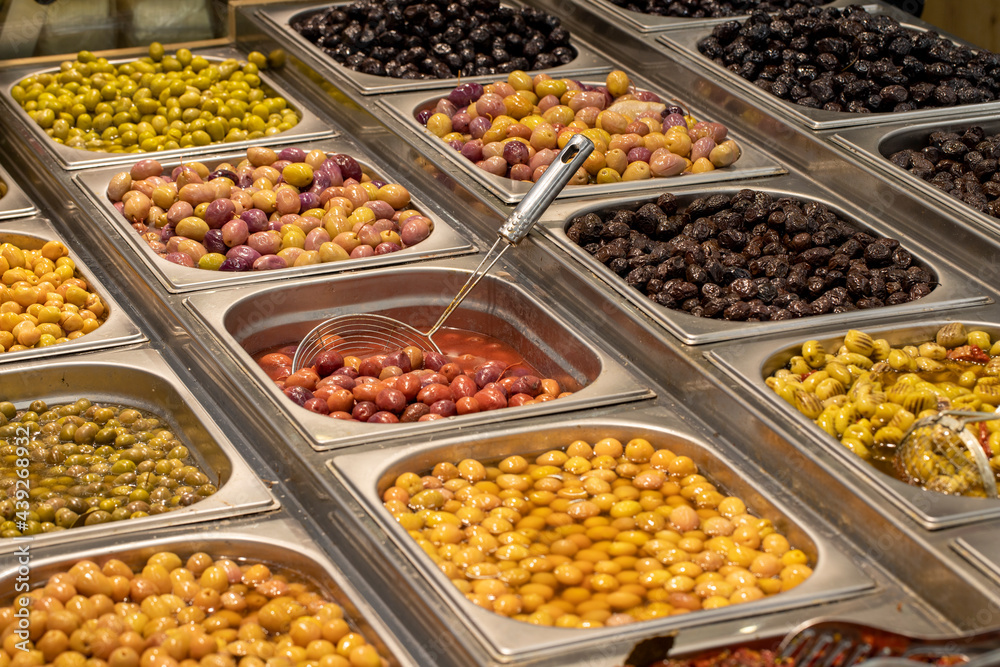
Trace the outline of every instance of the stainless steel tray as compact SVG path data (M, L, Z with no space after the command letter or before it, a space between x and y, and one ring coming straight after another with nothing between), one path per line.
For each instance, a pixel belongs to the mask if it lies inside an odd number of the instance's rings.
M256 11L256 15L262 19L273 29L302 49L311 57L316 70L326 78L348 86L362 95L378 95L403 91L432 89L450 85L454 87L462 82L489 82L506 75L501 74L444 79L405 80L386 76L375 76L352 70L336 61L291 27L292 20L319 12L333 6L347 5L351 2L286 4L272 8L263 8ZM536 71L548 73L556 78L571 74L578 75L609 71L613 64L587 44L572 36L570 42L579 54L571 63L552 68ZM506 6L519 7L524 5L516 0L503 0Z
M584 387L571 396L536 404L431 421L387 425L347 422L311 412L291 402L255 363L250 353L300 340L313 326L332 316L356 312L375 312L402 319L417 326L430 326L467 278L479 258L467 258L444 265L427 265L381 269L361 275L297 282L293 285L244 288L193 295L186 299L186 303L209 327L246 374L250 374L317 450L439 432L457 428L518 419L652 397L652 393L614 360L580 337L568 323L528 291L532 286L516 284L506 273L487 275L449 319L446 325L491 335L513 346L536 370L556 379L570 378Z
M457 230L458 225L434 213L429 203L411 191L412 206L433 220L434 228L430 236L415 246L384 255L268 271L223 272L180 266L157 256L114 207L105 194L111 177L123 170L123 165L96 170L90 170L73 176L77 183L103 211L106 217L129 245L135 250L169 292L175 293L228 285L250 283L349 271L438 257L452 256L473 251L474 247ZM321 149L331 153L349 153L356 158L364 171L371 176L384 176L393 182L405 182L405 176L398 177L391 173L384 174L363 160L364 150L343 139L328 139L324 141L294 144L306 150ZM226 152L190 158L204 163L211 168L222 162L245 159L245 151L231 152L227 146ZM165 168L181 164L181 160L161 161Z
M926 119L948 118L954 115L995 112L1000 111L1000 99L983 103L930 108L896 113L892 112L870 113L837 112L805 107L777 97L759 88L751 82L732 72L699 52L697 42L711 34L711 29L701 26L672 30L657 37L656 42L691 60L713 78L713 84L720 86L729 94L776 111L786 118L812 129L819 130L870 125L899 121L918 121ZM889 14L898 19L903 26L921 31L935 28L941 36L965 46L969 44L899 11L882 5L863 5L872 14Z
M829 349L836 349L842 343L844 330L834 334L829 327L810 336L802 334L717 347L704 353L709 360L733 377L748 394L778 410L784 417L807 433L809 437L801 444L807 449L818 447L835 455L867 486L876 490L913 520L930 531L1000 517L1000 502L986 499L940 494L909 485L882 473L849 450L769 389L764 382L773 372L785 366L791 357L800 353L802 343L810 339L818 339ZM874 326L860 325L865 332L885 339L895 346L918 340L933 340L937 329L951 321L962 321L968 328L985 330L993 337L1000 335L1000 326L989 321L953 317L948 319L919 320ZM973 316L988 312L989 316L996 318L996 307L972 312Z
M567 237L566 231L572 218L592 211L654 201L659 193L638 197L608 199L586 202L557 202L548 210L540 224L546 234L588 271L598 276L640 310L686 343L694 345L779 332L808 329L829 324L843 324L858 321L864 322L906 313L925 313L942 309L981 305L992 301L992 292L978 285L938 257L938 253L906 240L903 235L879 220L847 210L844 206L830 201L818 186L797 176L788 176L774 182L746 184L756 190L767 192L776 198L786 196L823 203L840 217L863 230L873 230L883 235L901 238L905 247L936 274L940 283L929 295L918 300L903 304L837 314L815 315L796 319L771 322L734 322L694 316L679 310L673 310L660 306L632 287ZM740 188L733 183L701 189L688 189L674 191L684 206L695 198L720 193L735 194Z
M514 180L485 172L430 132L416 120L415 113L424 108L433 108L439 98L447 94L450 90L439 90L434 98L426 91L393 95L379 98L378 105L411 130L433 149L434 155L444 168L453 166L506 203L516 203L525 196L533 183ZM768 155L738 133L730 131L729 138L735 139L743 151L740 158L733 166L699 174L688 173L678 176L608 184L571 185L566 187L557 195L558 200L577 197L603 196L648 191L694 184L703 184L780 174L786 171L780 162ZM630 73L630 77L639 88L657 92L663 99L678 101L687 112L702 120L711 120L671 93L664 92Z
M77 339L49 346L0 354L0 365L21 361L127 344L145 340L144 334L111 296L109 292L93 275L68 242L59 236L49 221L42 218L30 218L0 222L0 243L10 242L24 249L39 249L49 240L60 240L70 251L69 257L74 261L78 273L86 280L92 291L98 293L108 308L108 317L96 330Z
M228 525L219 523L203 525L185 534L153 535L135 540L127 544L96 540L71 553L41 554L34 551L36 544L31 543L30 574L32 588L42 584L54 574L67 571L78 560L89 559L100 565L112 559L118 559L134 569L156 553L169 550L184 560L197 552L204 552L216 559L227 557L238 563L263 563L275 570L286 570L313 585L331 601L341 606L353 631L360 632L393 667L416 667L385 625L348 579L331 561L299 524L287 519L266 519L255 522ZM18 574L17 559L11 558L0 572L0 584L6 592L0 600L0 604L10 605L15 594L15 578Z
M229 150L264 144L271 145L329 136L337 134L327 121L317 116L264 70L259 74L261 81L285 99L302 114L298 125L287 131L247 141L227 143L215 143L203 146L150 153L119 153L99 152L67 147L52 140L44 131L11 96L10 91L21 79L32 74L56 70L25 67L0 71L0 99L13 115L30 133L35 139L34 146L48 152L66 170L78 170L112 164L132 163L144 157L155 157L160 160L183 159L219 150ZM245 58L244 54L231 46L212 49L198 50L192 52L213 61L229 58ZM113 63L127 62L135 58L112 59Z
M947 118L940 121L915 124L903 121L890 123L876 127L865 127L837 132L831 138L832 142L844 148L859 161L878 170L881 174L897 179L922 195L954 211L961 216L995 232L1000 231L1000 220L977 210L966 203L890 162L888 157L901 150L908 149L918 150L926 145L927 136L936 131L961 132L972 126L980 126L989 134L1000 134L1000 121L995 114L983 116L973 116L958 118Z
M1000 585L1000 560L997 555L1000 544L995 526L991 527L985 526L976 530L967 531L951 542L951 548L990 578L998 585Z
M665 30L689 27L701 27L710 26L731 20L741 20L747 15L737 15L722 17L688 18L647 14L626 9L607 0L571 0L572 4L584 9L592 11L598 8L605 14L611 14L624 24L641 33L648 33ZM857 3L850 0L837 0L819 6L826 8L831 7L842 7Z
M28 196L11 176L7 170L0 164L0 183L6 186L7 192L0 199L0 220L28 216L37 213L37 208Z
M500 434L454 436L445 441L386 451L379 450L337 455L327 465L350 490L380 528L423 575L449 608L489 648L497 660L523 659L557 651L562 647L599 646L612 635L617 640L628 636L649 635L742 617L756 617L779 610L810 606L855 595L872 588L872 582L855 563L815 529L807 525L789 508L743 477L724 456L710 446L681 416L662 411L655 420L634 421L592 418L509 429ZM458 461L465 458L494 459L516 454L526 455L564 447L578 438L591 442L612 436L624 442L638 435L648 440L657 448L669 447L675 453L692 457L702 474L732 494L743 498L752 513L771 519L796 547L804 550L816 564L813 575L798 587L757 602L616 627L587 630L554 629L524 623L484 610L465 598L382 506L381 494L403 471L422 473L440 461Z
M169 526L182 525L263 511L278 507L277 501L240 456L235 447L169 367L168 363L155 351L143 348L100 352L67 360L33 361L0 369L0 398L19 405L40 399L50 404L74 401L84 396L92 401L127 405L158 414L178 432L185 434L189 448L203 470L216 476L218 489L217 493L189 506L141 519L132 519L35 535L31 539L32 546L84 543L97 537L109 535L125 541L131 535ZM0 543L0 553L9 552L25 540L3 539Z

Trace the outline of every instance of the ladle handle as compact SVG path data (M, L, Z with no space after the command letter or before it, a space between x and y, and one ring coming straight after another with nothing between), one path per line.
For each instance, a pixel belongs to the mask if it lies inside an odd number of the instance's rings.
M523 239L548 207L594 150L594 144L589 138L581 134L574 134L539 179L528 192L498 231L500 237L504 239L511 245L515 245Z
M523 239L567 183L594 150L593 141L581 134L574 134L559 154L525 196L498 231L499 237L442 314L425 335L429 338L440 328L451 314L509 247Z

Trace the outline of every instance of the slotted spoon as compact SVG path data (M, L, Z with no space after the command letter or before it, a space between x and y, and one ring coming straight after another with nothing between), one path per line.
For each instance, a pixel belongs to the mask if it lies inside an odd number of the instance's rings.
M777 650L779 657L793 659L798 667L861 667L882 658L904 658L919 655L967 654L991 650L983 655L985 662L972 664L992 665L993 651L1000 643L1000 631L992 630L963 636L941 637L930 639L919 638L864 624L837 620L816 619L805 622L785 636ZM914 666L921 663L909 661Z
M939 492L958 494L981 487L986 497L996 499L998 495L996 480L985 446L971 433L965 430L966 424L995 420L1000 418L999 414L956 410L946 410L935 415L918 420L908 429L897 449L895 465L908 483Z
M522 240L573 175L581 166L594 149L593 141L581 134L574 134L565 146L499 229L498 238L478 266L458 292L433 326L426 333L393 318L375 314L348 314L327 319L308 332L299 345L293 359L292 368L293 372L312 364L317 355L326 350L333 349L345 355L370 353L381 350L392 351L409 346L415 346L427 351L441 351L431 338L463 300L508 249Z

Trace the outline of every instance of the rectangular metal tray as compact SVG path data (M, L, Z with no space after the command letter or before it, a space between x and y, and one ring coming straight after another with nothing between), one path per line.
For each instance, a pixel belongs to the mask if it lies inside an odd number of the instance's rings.
M160 160L183 159L213 151L234 149L263 144L272 145L330 136L338 133L328 122L314 113L265 71L259 73L261 81L285 99L302 114L298 124L290 130L273 135L240 142L222 143L151 153L119 153L99 152L69 147L55 142L44 131L11 96L10 91L21 79L33 74L59 70L24 67L0 71L0 98L9 111L30 133L35 139L34 146L46 151L66 170L78 170L113 164L132 163L144 157L155 157ZM231 46L193 51L194 55L200 55L212 61L223 60L229 58L245 59L245 55ZM135 58L112 59L113 63L127 62Z
M995 526L985 526L975 530L967 531L951 542L951 548L992 580L996 585L1000 586L1000 558L998 558L998 551L1000 544Z
M75 263L77 272L86 280L92 291L100 295L108 309L108 317L96 330L77 339L49 346L0 354L0 365L26 360L98 349L142 341L145 335L113 298L108 291L93 275L85 264L76 254L70 244L59 236L50 222L42 218L28 218L0 222L0 244L10 242L23 249L38 249L51 240L59 240L69 249L69 256Z
M975 116L946 119L917 124L903 121L890 123L876 127L865 127L841 131L831 136L831 141L845 149L855 158L885 175L898 180L922 195L954 211L964 219L996 232L1000 231L1000 220L977 210L926 181L893 164L888 158L894 153L906 149L918 150L924 146L929 135L935 131L961 132L972 126L980 126L989 134L1000 134L1000 121L995 114L984 116Z
M662 417L636 421L594 418L504 429L504 433L484 433L451 437L447 440L388 451L376 450L336 456L327 464L337 478L347 486L375 522L444 600L449 610L487 645L497 660L522 659L556 651L570 644L575 648L590 644L599 647L606 638L657 634L742 617L757 617L777 611L820 604L862 593L873 586L867 575L829 539L799 519L792 508L785 506L747 479L680 416L662 411ZM796 547L804 550L816 564L812 577L795 589L746 605L738 605L616 627L572 632L528 624L492 613L471 603L443 574L384 508L380 496L399 474L410 471L422 474L440 460L456 462L466 458L495 459L515 454L530 455L565 446L577 439L593 442L609 436L624 442L640 435L658 448L668 447L679 455L690 456L709 480L745 501L751 513L771 519Z
M157 256L114 207L105 194L111 178L122 170L123 165L97 170L91 170L75 175L76 182L102 210L105 216L169 292L176 293L215 287L301 277L358 270L438 257L445 257L471 252L475 248L457 229L461 226L450 219L446 220L432 208L433 202L422 199L411 191L412 206L433 220L434 226L431 236L415 246L384 255L268 271L223 272L179 266ZM357 159L364 172L373 177L384 177L393 182L405 183L406 174L385 173L364 161L364 151L352 142L342 138L298 144L304 150L321 149L330 153L349 153ZM245 160L245 151L231 152L227 147L225 152L191 158L185 161L197 160L212 168L221 162ZM181 160L165 161L161 163L167 168L181 164Z
M161 528L259 512L278 507L277 501L254 472L240 456L234 444L211 419L208 414L160 355L150 348L99 352L70 359L31 361L24 364L4 367L0 372L0 399L12 402L19 407L40 399L51 405L86 398L92 401L125 405L156 413L187 439L187 445L203 470L216 476L218 489L217 493L189 506L149 517L75 528L32 536L31 546L79 544L103 535L126 541L132 535ZM12 551L24 540L4 539L0 541L0 553Z
M387 96L378 99L378 105L414 132L433 150L433 157L443 168L454 167L507 203L519 202L534 183L514 180L492 174L481 169L427 130L415 119L415 113L426 107L432 108L441 97L447 94L449 90L439 90L436 95L428 91ZM729 137L736 140L743 152L740 158L733 166L699 174L689 173L674 177L605 184L571 185L566 187L557 195L557 199L582 197L612 196L617 194L643 192L694 184L702 184L759 177L785 173L786 169L776 160L737 133L730 132ZM630 74L637 87L656 92L665 100L680 99L671 93L665 92ZM686 98L680 101L685 110L699 119L710 120L693 108L686 106ZM587 83L604 83L588 79Z
M141 537L126 544L96 540L77 551L65 553L35 553L36 544L31 544L30 569L30 585L34 588L43 584L53 575L66 571L79 560L90 559L99 565L116 558L134 569L158 552L171 551L184 560L196 553L204 552L216 559L227 557L238 563L264 563L274 571L283 570L314 586L328 601L337 603L345 610L345 620L385 657L392 667L416 667L383 622L344 574L329 559L302 527L288 519L266 519L259 521L234 525L214 524L202 525L188 533ZM6 592L0 600L0 604L10 605L17 594L14 586L18 571L17 559L11 558L0 572L0 586Z
M584 387L574 395L547 402L432 421L388 425L347 422L311 412L291 402L255 363L250 355L260 350L298 341L313 327L329 317L358 312L384 314L425 329L434 322L468 276L479 258L464 258L447 266L427 265L380 269L366 274L300 282L293 285L244 288L193 295L185 303L203 320L245 373L250 375L317 450L441 432L451 429L567 411L652 397L653 393L610 357L580 337L573 328L548 306L502 270L486 275L447 322L448 326L491 335L513 346L528 363L550 378L572 380Z
M0 199L0 220L27 216L35 214L38 210L34 203L11 176L9 172L0 164L0 182L7 187L6 193Z
M734 322L694 316L679 310L672 310L659 305L629 285L567 236L566 231L572 218L592 211L654 201L659 193L639 197L606 199L586 202L557 202L547 211L539 225L546 235L588 271L596 275L640 310L684 342L695 345L786 331L808 329L826 325L886 318L905 313L923 313L943 309L981 305L992 301L992 293L974 282L937 257L937 253L905 239L903 235L880 220L850 211L840 204L831 202L817 185L797 176L788 176L763 184L745 184L756 190L767 192L776 198L788 196L823 203L834 213L863 230L873 230L884 236L901 238L905 247L934 272L941 284L929 295L916 301L893 306L835 314L817 315L789 320L770 322ZM740 188L733 183L701 189L687 189L674 191L682 206L699 197L721 193L734 195Z
M767 387L764 382L773 372L785 366L791 357L801 353L801 343L811 339L819 340L828 349L838 349L847 330L836 330L826 327L819 332L800 333L780 338L742 342L714 348L705 353L706 358L734 378L748 394L779 411L783 417L807 435L801 443L805 449L820 448L835 455L866 486L875 490L914 521L929 530L936 530L1000 517L1000 501L940 494L909 485L882 473L846 448ZM930 321L924 318L874 326L860 325L863 331L898 346L912 342L933 340L937 330L947 322L960 321L970 330L982 329L994 337L1000 336L1000 326L991 322L997 320L997 311L995 307L971 312L969 317L936 318Z
M602 13L612 15L625 25L640 33L649 33L680 28L713 26L726 21L743 19L747 15L736 15L724 17L689 18L667 16L661 16L633 11L617 5L609 0L571 0L571 4L583 9L593 12L599 8ZM833 7L843 7L857 3L850 0L836 0L820 6L824 8Z
M339 63L291 27L292 20L319 12L333 6L350 4L349 2L285 4L279 6L257 9L256 15L282 36L303 49L311 58L314 69L328 79L347 86L361 95L377 95L406 91L431 89L449 85L453 87L462 82L489 82L505 75L501 74L443 79L429 79L407 80L383 76L376 76L355 71ZM613 64L588 45L575 37L571 37L571 45L577 50L578 56L569 64L537 71L547 73L556 78L571 74L578 75L609 71ZM516 0L503 0L505 6L520 7L524 4Z
M697 42L711 34L711 27L697 26L672 30L657 36L656 42L671 51L680 54L706 70L706 74L712 78L712 85L720 86L727 93L742 98L752 104L775 110L784 116L810 129L819 130L880 124L890 122L945 118L957 115L996 112L1000 109L1000 101L996 100L984 103L922 109L904 112L863 113L839 112L808 108L777 97L757 87L753 83L734 73L699 52ZM892 15L906 27L922 31L934 29L942 36L962 45L969 44L913 17L882 5L863 5L871 13Z

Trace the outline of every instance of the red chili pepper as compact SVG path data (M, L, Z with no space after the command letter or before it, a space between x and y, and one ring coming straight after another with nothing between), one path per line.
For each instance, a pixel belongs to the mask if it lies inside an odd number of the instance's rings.
M981 421L979 424L979 441L988 458L992 458L993 454L988 442L990 433L986 423Z

